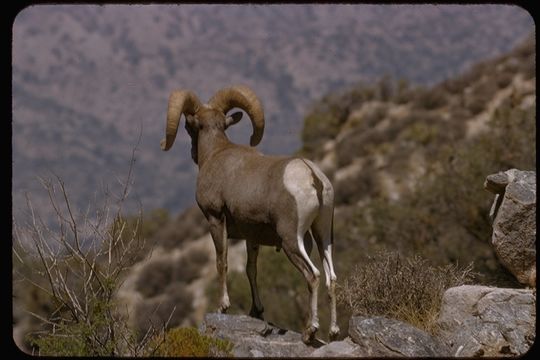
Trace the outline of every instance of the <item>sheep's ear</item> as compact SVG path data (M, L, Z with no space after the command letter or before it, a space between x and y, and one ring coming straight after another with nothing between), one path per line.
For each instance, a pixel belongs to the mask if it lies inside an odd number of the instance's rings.
M241 112L236 112L231 115L226 117L226 128L237 123L242 119L243 113Z
M187 125L188 125L193 129L198 129L199 127L199 122L197 118L195 116L191 115L187 115L186 117L186 121Z

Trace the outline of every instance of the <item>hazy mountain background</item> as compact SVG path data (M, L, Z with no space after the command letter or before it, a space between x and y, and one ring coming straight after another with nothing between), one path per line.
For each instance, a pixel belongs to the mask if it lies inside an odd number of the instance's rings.
M30 193L35 206L47 216L47 197L36 180L36 175L49 176L53 172L63 178L75 203L82 209L103 184L115 184L117 176L126 176L132 151L142 127L142 138L136 155L134 196L145 209L162 208L175 212L193 204L196 169L190 157L188 136L181 130L172 150L164 154L158 146L164 132L167 97L170 91L179 87L192 89L205 101L219 88L236 83L245 83L254 89L265 106L267 127L260 149L269 153L291 153L299 149L303 118L313 102L329 92L364 81L373 82L386 75L419 84L433 84L461 72L476 61L507 52L534 31L534 21L526 11L516 6L496 5L153 5L40 5L26 8L17 17L13 25L12 89L13 113L13 205L16 216L24 206L24 192ZM238 142L247 143L250 124L244 121L231 130L231 137Z

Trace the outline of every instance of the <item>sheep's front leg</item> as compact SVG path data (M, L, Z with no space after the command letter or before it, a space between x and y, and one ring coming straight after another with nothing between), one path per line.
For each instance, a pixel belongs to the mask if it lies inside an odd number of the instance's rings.
M217 312L223 313L227 311L230 306L230 304L227 287L227 256L228 244L226 224L224 217L223 219L215 217L209 217L208 219L210 227L210 231L216 250L216 264L220 289L220 302Z
M256 318L263 319L263 313L264 309L260 300L258 290L256 276L257 278L257 260L259 249L259 245L248 241L246 242L247 254L247 258L246 271L250 286L251 290L252 300L252 304L251 309L249 315Z

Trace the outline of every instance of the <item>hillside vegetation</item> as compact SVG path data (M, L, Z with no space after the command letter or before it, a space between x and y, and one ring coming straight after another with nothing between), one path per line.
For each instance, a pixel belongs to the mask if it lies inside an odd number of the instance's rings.
M366 253L388 248L397 250L404 254L418 254L439 264L474 262L483 282L504 282L505 276L488 244L491 234L491 225L488 217L492 196L482 188L486 175L511 168L530 170L536 169L535 154L535 40L531 38L508 54L476 65L461 76L447 80L430 88L409 86L403 81L393 82L386 78L371 86L360 85L345 92L328 96L315 105L305 120L302 155L316 159L331 176L336 192L335 232L339 271L343 273ZM347 251L352 248L363 251Z
M489 243L492 229L488 213L494 196L482 189L486 175L514 168L536 170L536 134L535 43L532 35L508 54L475 65L459 76L448 79L433 86L413 86L402 80L385 77L373 83L360 83L345 90L329 94L313 104L305 118L299 154L318 162L334 184L336 199L334 234L334 257L339 287L338 322L343 331L351 314L385 315L411 322L430 331L435 331L432 321L436 316L444 288L470 282L500 286L521 287L499 263ZM133 312L132 323L143 333L149 318L155 324L168 322L169 327L197 325L205 311L213 311L217 305L214 256L204 217L194 206L176 218L161 209L149 213L142 218L141 234L154 249L150 260L141 260L126 279L124 293ZM263 246L259 258L259 284L266 320L282 327L299 331L306 320L307 288L302 276L289 262L284 254ZM249 285L242 267L246 259L236 255L242 243L236 243L229 253L229 293L232 313L248 313L250 305ZM327 329L329 316L325 288L321 284L319 297L321 329ZM45 314L52 308L48 303L34 304L36 296L20 296L36 313ZM358 301L355 297L367 293L381 293L386 302L369 299ZM388 284L400 284L392 293L379 286L384 280ZM320 262L313 250L312 258L321 269ZM140 260L149 250L149 246L140 253ZM134 227L134 221L127 219L126 225Z

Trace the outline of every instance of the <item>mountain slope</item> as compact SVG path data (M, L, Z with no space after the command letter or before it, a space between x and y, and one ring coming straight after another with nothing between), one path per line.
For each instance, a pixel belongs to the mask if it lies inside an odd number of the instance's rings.
M146 208L163 207L176 212L193 203L195 168L189 156L189 140L181 133L171 153L161 153L158 144L163 135L166 100L171 89L182 87L194 89L204 101L222 86L242 82L253 87L264 103L267 120L266 133L260 148L269 153L290 153L299 147L302 117L313 100L330 91L365 80L370 81L386 74L396 78L406 78L415 83L434 83L460 71L474 61L506 51L535 27L527 11L512 6L310 5L46 5L26 8L17 17L13 26L13 161L14 207L19 210L24 204L23 192L28 190L44 212L47 199L33 178L51 171L65 178L77 205L83 208L102 182L111 185L116 177L126 173L131 153L142 127L142 137L137 157L134 193ZM247 143L250 122L242 122L229 131L234 141Z

